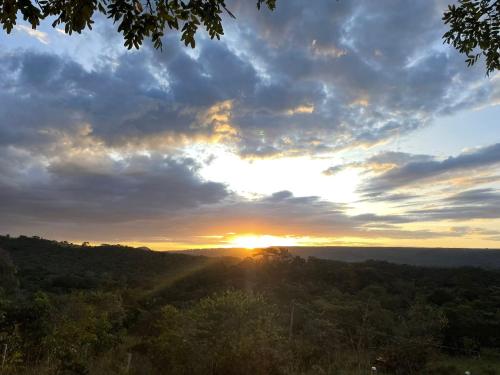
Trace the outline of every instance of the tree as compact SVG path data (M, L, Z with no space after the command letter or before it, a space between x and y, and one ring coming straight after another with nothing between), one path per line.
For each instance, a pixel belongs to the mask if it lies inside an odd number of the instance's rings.
M119 344L121 340L123 321L125 314L120 296L111 292L94 292L92 293L76 293L61 297L55 301L58 308L51 313L50 320L51 331L42 340L42 346L49 355L52 364L58 367L63 374L87 374L90 363L90 358L94 358L104 354ZM44 307L48 302L39 297L38 304Z
M426 304L421 300L417 300L409 309L406 318L399 322L396 328L396 334L392 338L392 343L385 347L382 356L382 367L387 371L397 374L421 374L424 370L430 358L436 353L439 347L440 337L447 324L447 320L444 314L441 310Z
M450 5L444 14L443 19L445 23L449 25L450 29L443 36L445 43L451 44L460 52L467 56L466 63L470 66L474 65L482 54L486 59L487 74L500 69L500 0L459 0L458 5Z
M181 40L187 45L195 48L195 35L199 27L203 25L210 37L219 39L223 32L222 20L221 16L223 12L235 17L227 8L224 0L192 0L188 1L174 0L80 0L73 1L66 0L0 0L0 23L9 34L16 23L18 13L36 29L42 20L50 16L55 18L51 26L63 25L66 34L80 33L87 28L91 29L96 13L102 13L118 25L118 31L123 34L125 41L125 46L129 48L139 48L145 38L150 38L155 48L161 48L165 29L181 30ZM257 8L265 5L271 9L275 8L275 0L257 0Z
M18 281L16 275L16 269L10 257L9 253L4 250L0 248L0 289L2 289L6 292L12 292L16 290L18 286Z
M155 365L160 369L168 368L170 374L208 374L241 375L276 374L286 358L286 332L277 324L279 317L275 307L267 302L262 296L240 291L227 291L203 299L190 308L182 310L170 305L164 306L154 337L146 351Z
M155 48L162 48L162 39L166 29L181 31L181 40L188 46L195 47L195 36L199 27L203 25L210 37L219 39L224 34L221 16L224 12L234 18L233 14L227 8L224 0L35 0L0 0L0 23L9 34L17 21L18 13L35 29L39 26L40 21L48 17L56 17L51 26L63 25L66 34L80 33L87 28L91 29L96 13L101 13L118 25L118 32L123 34L126 48L140 48L145 38L151 39ZM500 0L458 0L458 5L450 5L443 16L443 22L451 27L443 36L444 42L450 44L460 52L466 54L468 66L474 65L482 54L486 57L487 74L500 69ZM272 10L276 8L276 0L257 0L258 10L263 5Z

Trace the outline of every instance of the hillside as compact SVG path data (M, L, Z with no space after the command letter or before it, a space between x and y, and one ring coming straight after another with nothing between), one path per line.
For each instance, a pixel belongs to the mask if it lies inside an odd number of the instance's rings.
M2 273L0 293L0 344L7 348L4 373L14 375L37 374L100 375L109 374L156 375L164 374L265 375L290 375L339 373L364 374L375 364L381 374L462 374L468 369L474 374L494 375L500 367L500 287L500 271L469 267L447 268L401 265L380 261L349 263L311 257L307 259L295 256L285 250L261 250L260 255L243 259L194 256L187 254L162 253L116 245L92 247L28 237L0 237L0 269Z
M195 257L185 254L180 254L157 252L118 245L84 246L38 238L22 236L18 238L0 236L0 247L6 250L18 270L18 274L24 288L29 289L43 288L48 290L67 289L91 289L105 285L118 287L119 286L151 287L157 283L159 278L172 277L187 270L205 266L215 260L204 257Z
M467 266L484 268L489 269L496 269L500 268L500 249L470 249L446 248L370 247L331 246L329 247L287 247L291 254L305 258L312 257L348 262L363 262L369 260L387 261L392 263L431 267L463 267ZM247 249L229 248L216 248L212 249L194 249L181 251L177 253L186 254L199 255L216 257L225 256L231 256L243 258L252 254L252 250Z

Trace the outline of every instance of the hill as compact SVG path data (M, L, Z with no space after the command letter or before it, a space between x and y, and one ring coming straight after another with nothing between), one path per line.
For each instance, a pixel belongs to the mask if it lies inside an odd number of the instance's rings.
M283 249L263 249L255 257L210 257L158 252L116 245L83 246L37 238L0 236L0 344L5 349L3 373L14 375L40 374L97 375L111 374L148 375L172 374L215 375L290 375L339 373L352 374L368 373L371 366L377 365L380 374L463 374L467 369L474 374L495 375L500 367L500 286L500 271L469 267L445 268L404 265L374 260L356 263L350 263L312 257L300 258Z
M172 278L179 274L213 263L214 259L203 257L194 257L187 254L179 254L150 251L146 248L135 248L118 245L84 246L33 237L21 236L17 238L0 236L0 247L7 251L10 258L17 268L19 277L23 288L31 290L39 288L50 290L65 289L91 289L106 285L116 287L120 286L151 287L159 282L158 279Z
M500 249L471 249L449 248L420 248L398 247L359 247L339 246L335 247L331 246L329 247L286 247L291 254L305 258L312 257L348 262L363 262L369 260L387 261L392 263L431 267L479 267L487 269L500 269ZM177 253L217 257L230 256L243 258L252 255L252 250L237 248L216 248L212 249L196 249L180 251Z

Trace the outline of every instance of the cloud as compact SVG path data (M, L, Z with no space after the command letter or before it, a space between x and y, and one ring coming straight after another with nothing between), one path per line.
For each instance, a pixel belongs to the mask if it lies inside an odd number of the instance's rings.
M412 216L415 221L436 221L443 220L464 221L476 219L500 219L500 191L490 188L477 189L469 190L455 194L427 208L423 208L409 211L405 214Z
M15 29L24 33L31 37L35 38L36 39L41 43L46 45L50 43L50 40L47 33L43 32L39 30L35 30L25 25L14 25Z
M192 159L167 157L159 155L125 157L119 160L101 156L86 160L57 160L41 162L32 159L26 154L16 155L16 150L11 150L9 157L9 166L0 164L0 204L2 208L1 224L6 225L10 222L25 222L117 223L161 217L180 210L218 202L230 195L224 184L201 180L197 173L199 167Z
M1 140L31 143L42 129L65 129L85 123L90 124L93 136L114 147L134 145L156 149L168 144L185 144L195 141L224 142L244 157L269 157L323 153L352 147L376 145L429 124L435 117L487 102L493 86L481 73L466 68L461 57L434 47L440 40L442 25L439 9L434 2L393 1L385 0L377 6L366 0L354 3L319 0L305 8L300 0L290 0L272 13L256 11L254 6L243 1L235 2L233 9L238 16L238 23L227 22L229 37L220 43L200 39L195 55L182 47L173 34L166 38L164 52L153 51L147 43L139 52L97 57L95 65L83 67L67 56L27 51L9 52L1 56L1 74L6 80L0 88L1 101L6 104L0 111L1 117L10 119L0 125ZM202 116L221 103L232 103L225 122L232 130L221 137L219 125Z
M240 2L235 12L249 21L238 24L239 37L237 43L246 47L240 50L273 81L288 80L295 86L318 82L325 95L314 102L315 113L306 120L301 119L302 126L294 127L294 121L288 121L289 142L281 142L279 131L264 133L259 140L258 135L245 134L244 151L261 155L299 150L316 152L360 145L374 145L424 126L437 116L466 108L476 103L487 102L492 87L471 69L466 72L463 62L456 54L443 51L440 47L443 28L439 6L436 2L386 1L376 3L361 1L355 3L318 1L304 8L302 1L291 0L272 13L255 14L251 5ZM282 124L279 117L272 113L263 118L256 116L246 121L275 124L274 129ZM318 51L330 51L334 53L318 53Z
M199 175L200 165L195 161L180 154L169 156L157 153L114 153L100 143L87 143L64 137L63 145L59 152L39 158L37 151L31 152L11 146L0 148L0 204L2 211L0 226L4 232L38 234L48 237L103 241L151 241L198 244L207 240L205 236L220 236L222 242L230 231L237 234L264 233L268 235L317 238L412 239L442 238L471 235L471 230L454 231L431 229L407 229L404 225L416 222L469 219L476 217L499 217L500 198L498 192L491 190L474 190L451 196L439 207L425 207L396 214L368 213L349 215L349 205L330 202L316 196L296 196L290 191L280 191L253 199L245 198L236 194L223 184L204 180ZM394 197L396 202L405 197Z
M446 201L455 204L487 204L491 202L495 203L499 201L500 195L497 191L491 188L485 188L481 189L475 189L466 191L459 193L447 198Z
M426 162L431 160L434 158L429 155L415 155L402 152L388 151L384 151L370 157L363 161L357 161L333 166L323 171L323 174L329 176L334 175L347 169L358 168L364 171L365 173L386 171L412 162Z
M399 152L386 151L374 155L362 161L357 161L333 166L322 173L329 175L337 173L349 168L358 168L361 172L362 180L358 189L361 194L360 204L375 204L382 203L392 214L378 215L371 213L358 214L357 218L373 223L402 224L447 221L458 221L465 222L478 219L500 219L500 196L497 185L499 179L497 168L500 164L500 144L493 145L467 150L456 156L451 156L445 159L438 159L429 155L417 155Z
M451 156L443 160L436 160L423 157L424 160L417 160L409 161L409 155L402 155L402 159L387 171L370 179L366 185L362 188L363 192L370 194L384 193L404 187L419 184L423 181L440 178L443 180L448 177L492 167L500 163L500 143L465 152L454 157Z
M500 160L499 144L470 151L444 160L400 152L383 152L365 160L329 167L324 173L331 176L348 168L360 169L364 183L361 189L363 199L394 204L402 208L396 215L367 212L349 216L350 207L312 196L296 196L288 190L251 200L238 196L222 183L201 179L200 164L186 156L186 148L198 143L223 144L241 157L257 158L313 155L352 148L378 145L428 125L433 119L499 99L495 79L485 79L483 71L466 68L462 56L441 47L442 24L439 6L434 1L345 1L317 0L306 6L299 0L288 0L273 13L256 11L253 1L235 1L231 9L238 17L238 23L227 23L226 38L219 43L201 38L195 51L187 50L172 35L166 36L164 52L155 51L147 44L138 52L115 51L116 33L107 28L96 55L92 42L76 57L60 46L31 49L5 49L0 56L0 183L1 227L20 232L38 230L53 237L141 238L167 238L187 241L194 235L222 234L233 229L280 235L354 236L366 238L425 238L451 235L449 231L404 229L407 223L481 217L497 218L497 191L470 190L451 197L449 191L434 200L405 190L425 181L438 181L494 167ZM47 34L19 26L18 30L38 39L42 43L50 43ZM476 184L494 178L490 172L485 176L472 176Z
M373 193L365 193L362 198L360 202L373 202L396 203L401 205L399 206L409 206L413 205L420 204L419 199L423 198L422 195L406 193L395 193L393 194L389 193L385 193L375 192Z
M330 167L323 171L322 173L327 176L332 176L346 169L346 166L344 165L336 165L331 167Z
M402 195L378 195L374 198L367 198L366 201L370 201L399 204L400 212L397 214L386 215L364 214L357 215L355 218L369 222L377 226L377 223L400 224L434 222L447 221L454 221L468 223L467 225L454 227L457 235L482 234L492 234L483 229L476 229L472 230L469 221L480 219L500 219L500 191L492 188L482 188L462 191L458 193L454 193L445 197L439 196L435 197L431 195L425 198L425 194L421 196Z
M232 192L223 184L203 180L198 176L199 165L191 159L158 155L110 156L93 154L91 158L79 157L67 159L39 160L14 148L2 150L2 160L8 159L10 163L0 163L0 204L2 211L0 226L3 231L14 233L34 233L49 237L81 239L96 241L152 241L195 244L199 241L207 241L206 236L225 238L228 232L241 234L262 233L269 235L298 237L303 236L336 238L353 237L370 239L377 238L433 238L450 236L448 232L421 230L406 230L393 225L408 222L404 217L369 214L351 216L346 213L348 206L327 201L315 196L295 196L289 191L282 191L255 199L246 199Z

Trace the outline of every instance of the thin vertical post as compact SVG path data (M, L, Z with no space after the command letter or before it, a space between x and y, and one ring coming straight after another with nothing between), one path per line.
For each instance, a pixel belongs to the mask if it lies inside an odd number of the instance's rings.
M126 373L128 374L130 370L132 357L132 353L127 353L127 358Z
M292 301L291 310L290 318L289 333L289 338L291 341L293 333L294 313L295 306L294 305L294 301Z
M8 348L7 344L4 344L3 354L2 359L2 367L3 369L6 361L7 349L7 346Z

